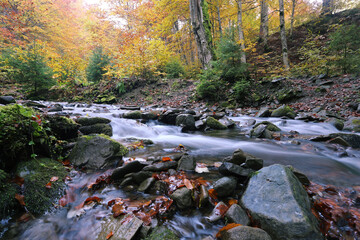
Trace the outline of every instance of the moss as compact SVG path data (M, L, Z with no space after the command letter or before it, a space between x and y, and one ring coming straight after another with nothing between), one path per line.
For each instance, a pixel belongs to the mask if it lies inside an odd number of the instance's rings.
M65 186L65 184L63 180L67 174L66 170L61 163L51 159L47 158L43 158L39 159L33 159L29 161L25 161L20 163L17 169L17 175L18 175L24 178L24 189L25 203L28 211L37 216L38 216L50 210L58 198L62 196L62 191ZM59 178L57 181L53 182L50 189L45 187L50 180L50 179L55 176Z
M141 119L141 112L139 111L131 111L133 112L126 113L124 116L124 118L131 119Z
M84 118L79 118L75 121L78 123L82 125L83 126L87 126L96 124L100 123L107 124L111 122L112 121L106 118L96 117L89 118L83 117Z
M273 111L271 115L273 117L279 117L286 116L293 119L295 118L296 114L293 109L286 105L284 105L280 107Z
M352 119L352 124L356 125L360 125L360 119L354 119L353 121Z
M178 237L169 229L163 226L159 227L156 227L152 232L147 238L144 239L148 240L179 240L179 237Z
M219 130L223 130L228 128L227 127L219 122L219 121L212 117L208 117L206 120L206 122L207 126L213 129Z
M15 184L13 183L9 183L7 178L8 176L4 171L0 169L0 219L10 216L15 212L17 206L19 206L15 198L15 194L17 193L17 188Z
M206 38L208 43L208 46L212 55L214 59L216 55L215 52L213 45L213 43L211 31L211 26L210 19L209 15L208 4L206 0L201 0L201 6L203 14L203 23L205 31Z
M82 138L86 139L88 141L98 136L106 139L112 142L113 146L116 151L118 151L117 156L124 156L130 151L127 148L115 140L108 136L104 134L92 134L90 135L85 135L80 138Z

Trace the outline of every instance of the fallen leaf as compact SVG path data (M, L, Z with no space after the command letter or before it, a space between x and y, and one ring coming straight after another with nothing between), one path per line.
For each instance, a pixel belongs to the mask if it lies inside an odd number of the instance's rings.
M184 184L187 188L191 190L195 188L194 187L190 180L186 179L184 179Z
M162 160L164 162L171 161L173 160L169 157L163 157Z
M69 166L71 163L69 159L65 159L67 160L62 161L62 164L65 166Z
M46 188L51 189L52 185L51 181L49 182L45 185Z
M24 178L20 177L16 175L14 179L11 181L13 182L20 186L21 187L24 183Z
M17 199L20 204L20 205L25 206L26 206L25 202L24 201L24 196L25 195L15 194L15 198Z
M224 231L229 230L236 227L241 226L242 226L241 224L231 223L229 224L228 224L219 230L220 231L216 234L216 238L221 238L221 232Z
M106 237L106 239L110 239L113 235L113 234L112 230Z
M219 198L217 196L217 192L213 189L209 189L208 192L210 197L214 199L215 199Z
M24 213L24 214L16 220L19 222L23 222L24 223L30 220L31 219L31 215L28 213Z
M53 177L50 179L50 182L54 182L58 180L60 178L56 176Z
M238 202L238 200L234 199L230 199L229 201L228 199L228 203L231 207L231 205L239 203Z

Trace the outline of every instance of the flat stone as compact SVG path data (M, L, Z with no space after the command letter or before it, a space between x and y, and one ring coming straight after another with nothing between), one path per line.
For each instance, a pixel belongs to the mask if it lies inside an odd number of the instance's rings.
M219 172L224 175L227 176L234 176L238 177L247 178L250 174L254 172L253 170L248 168L244 168L235 164L227 162L224 162L219 168Z
M134 172L138 172L142 170L145 166L146 165L138 161L133 161L131 162L130 162L121 167L115 169L111 177L113 180L117 180L123 178L126 174Z
M132 214L128 214L126 215L121 217L115 218L111 217L105 220L105 221L102 225L100 234L98 235L97 240L102 240L106 239L106 237L111 231L113 234L112 239L131 240L142 226L143 222Z
M179 161L178 164L177 170L180 170L191 171L195 170L196 166L196 161L194 157L190 155L183 155Z
M169 169L176 169L178 165L179 164L175 161L169 161L165 162L161 162L157 163L147 166L142 170L146 171L159 172L163 171L167 171Z

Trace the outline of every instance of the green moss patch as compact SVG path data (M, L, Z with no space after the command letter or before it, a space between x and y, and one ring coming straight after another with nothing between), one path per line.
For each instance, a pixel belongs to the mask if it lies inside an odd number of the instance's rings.
M212 117L208 117L206 120L206 122L207 126L213 129L218 130L222 130L227 129L227 127L219 122L219 121Z

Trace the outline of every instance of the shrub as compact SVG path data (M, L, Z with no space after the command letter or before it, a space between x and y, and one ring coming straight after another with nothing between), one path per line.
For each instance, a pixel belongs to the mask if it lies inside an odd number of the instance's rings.
M342 26L335 32L330 36L331 40L329 46L331 51L336 53L338 55L338 59L333 63L342 69L343 73L347 73L358 72L360 69L360 63L359 65L360 57L360 27L355 25L348 26Z
M110 61L110 59L107 55L103 53L103 49L100 47L98 47L93 50L92 56L91 54L88 65L86 69L86 73L88 81L98 82L100 81L102 77L107 71L105 68L109 65Z
M221 81L215 80L201 80L200 84L197 87L197 93L200 98L205 99L212 100L214 101L219 100L221 91L223 84Z
M248 95L249 97L250 91L249 93L250 84L249 82L245 80L240 80L242 81L237 81L232 88L233 92L233 97L234 95L235 100L239 101L244 100Z
M165 71L169 79L170 78L178 78L185 74L184 68L182 64L177 60L175 60L168 62L165 66Z

